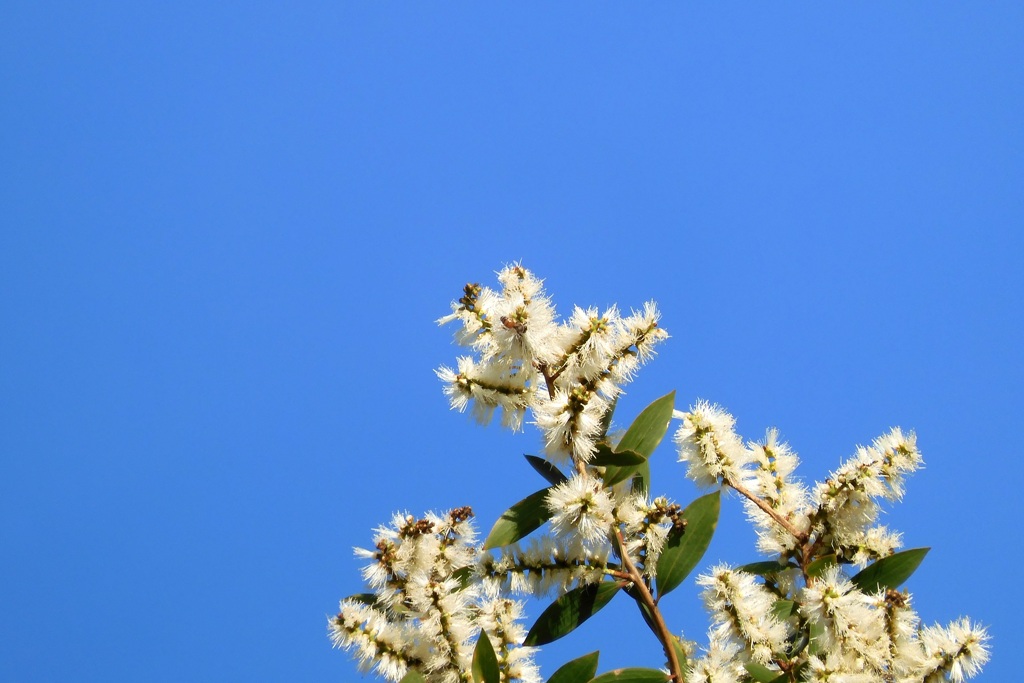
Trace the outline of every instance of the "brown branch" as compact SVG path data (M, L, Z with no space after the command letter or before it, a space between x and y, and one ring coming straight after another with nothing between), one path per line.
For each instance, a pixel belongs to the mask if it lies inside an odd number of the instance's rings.
M632 576L626 572L621 571L617 570L607 569L606 568L605 573L613 577L624 581L628 581L632 582Z
M627 572L629 579L636 588L641 600L650 612L656 631L656 635L661 642L663 649L668 660L671 677L677 683L685 683L683 671L672 642L675 637L669 630L647 585L626 551L625 543L620 530L616 528L613 533L623 565Z
M732 488L752 502L792 535L801 544L807 543L808 535L795 528L793 524L783 517L763 500L739 484L726 479L723 483Z
M549 375L547 363L538 363L537 367L541 373L545 380L547 390L550 399L555 399L555 379L557 378L557 374L553 376Z

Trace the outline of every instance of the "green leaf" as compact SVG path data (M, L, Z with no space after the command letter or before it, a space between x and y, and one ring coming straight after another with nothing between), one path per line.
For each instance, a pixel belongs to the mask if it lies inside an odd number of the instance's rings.
M790 617L794 612L796 608L796 603L791 600L780 599L776 601L771 609L772 614L780 621L783 621Z
M629 466L623 467L607 466L602 477L605 487L610 487L637 475L638 471L641 466Z
M375 605L377 600L377 595L374 593L361 593L346 597L345 600L357 602L371 606Z
M823 638L825 631L825 625L819 621L810 621L806 626L808 633L809 642L806 650L813 655L821 654L824 650L822 646Z
M459 582L459 590L463 590L467 588L472 581L475 571L473 566L468 566L455 570L450 577Z
M630 450L638 453L643 456L650 457L666 433L673 412L675 391L673 391L651 403L648 407L644 409L631 425L615 449L618 452Z
M559 485L569 479L555 466L546 460L536 456L523 454L532 467L552 485Z
M603 674L593 679L590 683L663 683L669 680L669 675L662 671L654 669L642 668L625 668L623 669L617 669Z
M490 640L485 631L481 631L474 652L472 663L472 673L475 683L500 683L501 676L497 656Z
M548 679L547 683L586 683L594 677L596 673L598 664L599 652L595 651L566 663L562 666Z
M716 491L695 500L682 511L681 516L687 522L684 528L675 527L670 531L664 548L657 562L656 569L656 582L659 599L680 585L702 558L708 547L717 525L720 508L720 492Z
M421 673L415 670L411 670L401 679L400 683L425 683L426 679Z
M884 588L896 589L910 577L920 564L930 549L926 547L906 550L896 553L880 560L867 567L852 578L852 582L862 591L866 593L875 593Z
M637 452L628 450L620 451L614 451L604 443L598 445L597 453L589 464L605 467L602 477L605 487L611 487L634 476L637 472L639 467L646 464L646 458Z
M670 641L681 667L687 668L688 659L681 640L677 636L672 636Z
M546 522L552 515L545 503L549 489L542 489L521 500L503 513L492 528L484 544L484 550L505 546L523 538Z
M644 603L640 593L637 589L635 585L629 585L624 589L626 594L630 596L635 602L645 622L654 634L659 634L653 613L649 607Z
M547 644L568 634L604 607L623 585L614 581L603 581L598 583L575 588L562 595L543 612L531 628L523 643L524 646L535 646Z
M633 481L633 492L641 494L646 496L649 490L650 478L650 469L649 462L645 462L637 468L636 474Z
M769 576L780 572L790 568L795 568L793 565L781 564L776 560L765 561L750 563L735 568L736 571L741 571L750 574L762 576Z
M829 568L837 564L837 558L835 554L829 554L816 559L809 564L806 571L808 577L819 577Z
M630 466L642 464L647 460L644 456L634 451L628 450L618 450L614 451L605 444L601 443L597 445L597 453L589 462L589 464L599 466Z
M772 683L780 676L780 671L771 669L755 662L750 662L744 665L751 678L759 683ZM785 676L785 672L781 675Z
M807 627L809 628L801 629L791 643L786 652L786 659L795 659L810 643L810 634L811 626Z
M606 437L611 426L613 418L613 414L617 404L618 396L616 396L612 401L608 408L602 417L600 434L602 439Z
M789 674L783 673L770 681L770 683L787 683L791 680Z
M805 680L805 673L810 667L810 662L806 660L796 666L792 671L792 679L784 678L776 679L775 683L782 683L788 680L796 680L798 681Z

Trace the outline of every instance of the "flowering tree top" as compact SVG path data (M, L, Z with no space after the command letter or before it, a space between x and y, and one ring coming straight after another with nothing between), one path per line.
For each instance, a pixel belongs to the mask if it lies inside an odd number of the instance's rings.
M543 438L544 457L526 456L548 485L515 504L499 518L482 544L478 542L469 507L417 517L399 514L374 537L374 549L358 549L371 592L346 598L328 626L335 645L354 650L359 661L390 681L442 683L540 683L533 649L567 635L620 593L633 600L665 655L664 668L629 668L597 675L597 651L565 664L547 683L762 682L931 683L972 678L988 660L987 631L964 618L947 626L922 626L903 585L926 555L927 548L902 550L901 535L877 523L881 502L902 499L905 477L923 464L914 433L894 428L863 447L823 481L807 487L794 475L799 459L773 428L760 441L744 441L735 430L735 419L721 407L699 399L687 410L675 410L673 393L653 401L619 437L609 432L616 398L666 335L653 301L625 316L616 309L575 308L567 320L559 321L541 280L517 263L498 272L499 290L469 283L440 324L457 323L456 340L471 352L437 371L453 408L488 423L499 409L503 426L522 430L528 412ZM701 562L717 524L721 487L740 493L766 559L739 567L717 564L697 580L712 621L704 648L670 631L658 604ZM694 483L715 490L682 507L663 496L651 497L650 459L675 420L675 451ZM527 631L520 596L557 597Z

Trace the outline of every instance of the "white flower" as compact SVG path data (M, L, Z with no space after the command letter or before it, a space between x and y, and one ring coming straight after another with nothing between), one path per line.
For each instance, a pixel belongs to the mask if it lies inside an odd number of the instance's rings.
M555 320L555 311L548 297L543 293L542 282L521 266L517 264L504 269L497 276L504 287L500 296L492 304L490 310L490 338L488 346L482 350L485 360L502 358L522 367L531 368L538 362L553 362L559 356L561 330Z
M921 639L927 663L925 667L925 681L943 681L941 675L946 674L953 683L957 683L975 676L989 659L989 652L987 644L989 637L986 629L970 622L968 618L963 618L945 627L933 626L924 628L921 633Z
M329 621L329 630L333 645L347 650L354 649L361 669L368 670L372 665L388 681L399 681L406 673L410 664L419 664L426 653L418 643L415 628L410 624L394 623L378 609L350 599L341 601L339 614Z
M709 636L709 646L704 657L692 661L690 673L687 677L688 683L740 683L748 678L748 674L744 666L744 658L741 646L712 632Z
M856 652L837 652L832 651L819 655L811 656L809 661L810 667L805 679L810 683L879 683L885 680L875 671L865 669L863 661L858 658Z
M486 351L492 342L490 335L494 316L491 310L495 302L499 300L498 294L489 288L473 283L468 283L463 290L463 296L457 301L451 302L451 313L435 321L441 326L456 321L462 324L455 334L456 342L463 346L471 346L480 351Z
M606 541L615 521L613 500L600 481L587 474L578 474L550 490L546 499L546 505L553 515L551 519L552 529L557 535L567 537L577 536L586 543L593 544Z
M854 565L863 566L873 560L881 559L892 554L902 546L902 535L898 532L890 531L886 526L875 526L860 534L851 537L839 537L835 538L835 544L840 546L844 556Z
M496 644L495 648L499 663L507 675L506 680L517 680L523 683L540 683L541 679L539 669L533 660L534 648L520 646L528 633L522 624L523 612L523 603L506 598L484 599L480 604L476 620L478 625Z
M698 578L697 583L705 588L702 595L716 625L715 632L721 638L732 638L749 648L751 657L761 664L767 664L774 659L775 654L783 652L786 646L787 630L785 624L778 621L771 610L777 598L771 593L750 574L732 569L723 564L711 569L709 573Z
M886 628L891 640L891 660L890 669L896 680L909 680L920 681L923 675L919 675L926 665L923 649L919 640L919 618L910 605L911 596L907 593L902 593L889 589L884 595L882 607L886 613Z
M621 325L622 329L620 346L636 348L636 360L640 363L645 363L655 355L654 345L668 338L668 333L658 325L660 314L654 301L649 301L644 304L642 311L633 311L630 316L622 319ZM621 375L620 382L631 378L632 369L626 371L624 367L615 371Z
M902 496L904 491L903 480L905 475L915 471L923 465L923 460L916 444L916 435L912 432L904 435L899 427L893 429L888 433L875 439L873 443L873 449L881 455L881 473L888 485L889 490L885 496L891 500L899 500Z
M451 408L463 412L472 403L474 417L482 424L487 424L491 419L496 408L502 408L504 426L517 431L521 427L525 411L532 403L534 390L529 384L533 376L533 370L525 370L499 362L478 363L471 357L459 357L457 371L444 366L435 371L444 384L444 393L449 396Z
M889 657L889 637L885 628L884 611L877 608L877 599L863 593L849 580L842 575L839 566L835 565L825 570L820 576L812 578L801 592L800 611L812 623L821 628L820 645L825 652L854 652L873 668L877 670L883 670Z
M583 309L577 306L569 320L564 338L573 340L568 350L563 373L575 380L593 380L606 370L615 354L620 322L620 318L617 308L613 306L599 316L597 308Z
M596 451L596 442L601 433L602 421L609 407L608 401L598 394L581 387L577 387L570 391L558 390L553 398L539 400L533 409L535 424L545 433L545 453L554 462L563 462L567 459L586 462L590 460Z
M869 529L875 522L879 514L878 499L898 500L902 495L904 475L921 466L921 457L913 433L905 437L898 428L875 440L871 447L858 447L854 456L837 469L826 482L817 484L812 497L816 508L816 529L819 533L833 535L829 542L838 547L853 547L874 541L885 544L899 543L897 537L882 537L877 531L873 539L864 539ZM863 560L865 555L860 553L857 560Z
M703 488L717 485L720 479L736 482L743 481L742 467L749 462L750 456L734 429L735 419L719 406L700 400L688 412L680 414L683 422L674 436L679 452L679 461L689 463L687 476Z
M582 543L579 538L555 539L548 535L533 539L525 549L517 543L502 548L498 558L486 553L481 557L478 573L482 577L486 594L490 596L496 596L503 591L540 597L553 591L564 592L576 584L590 584L602 580L609 561L610 544L593 545Z
M797 456L785 442L780 442L777 428L771 428L766 433L765 439L761 443L750 442L748 451L755 468L742 485L765 502L783 518L801 531L809 529L810 521L807 516L809 502L806 488L800 482L790 480L798 462ZM789 530L781 526L749 499L744 498L744 504L748 518L758 529L758 549L765 554L784 554L796 547L797 540Z

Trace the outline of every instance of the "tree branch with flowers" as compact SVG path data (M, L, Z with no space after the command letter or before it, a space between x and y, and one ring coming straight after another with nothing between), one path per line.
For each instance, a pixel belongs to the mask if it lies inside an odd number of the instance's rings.
M826 479L808 488L794 476L798 457L773 428L759 441L746 442L736 433L734 417L720 407L699 399L687 411L676 410L674 392L652 402L620 436L611 430L616 398L667 337L653 301L632 313L578 307L561 323L540 279L517 263L498 272L499 289L469 283L440 324L456 323L456 341L472 352L436 372L453 407L488 424L498 412L504 428L522 430L527 413L543 436L543 457L525 456L547 485L506 510L480 542L468 506L418 517L398 513L374 535L374 547L355 551L367 562L362 574L370 590L344 599L328 624L332 641L388 681L407 683L538 683L543 680L533 658L536 648L565 636L621 594L632 600L664 652L664 668L625 668L598 674L598 651L570 661L547 678L547 683L843 682L958 683L977 674L989 657L987 630L965 618L944 626L922 626L903 585L927 554L927 548L901 550L901 535L877 523L881 502L902 499L905 477L923 464L914 434L893 429L861 448ZM660 607L661 600L681 584L702 559L717 525L722 487L737 491L758 534L757 551L772 558L737 567L718 564L696 580L712 622L703 648L673 632ZM649 460L675 420L674 445L690 479L711 492L682 507L663 496L651 497ZM555 598L527 630L524 626L524 597Z

